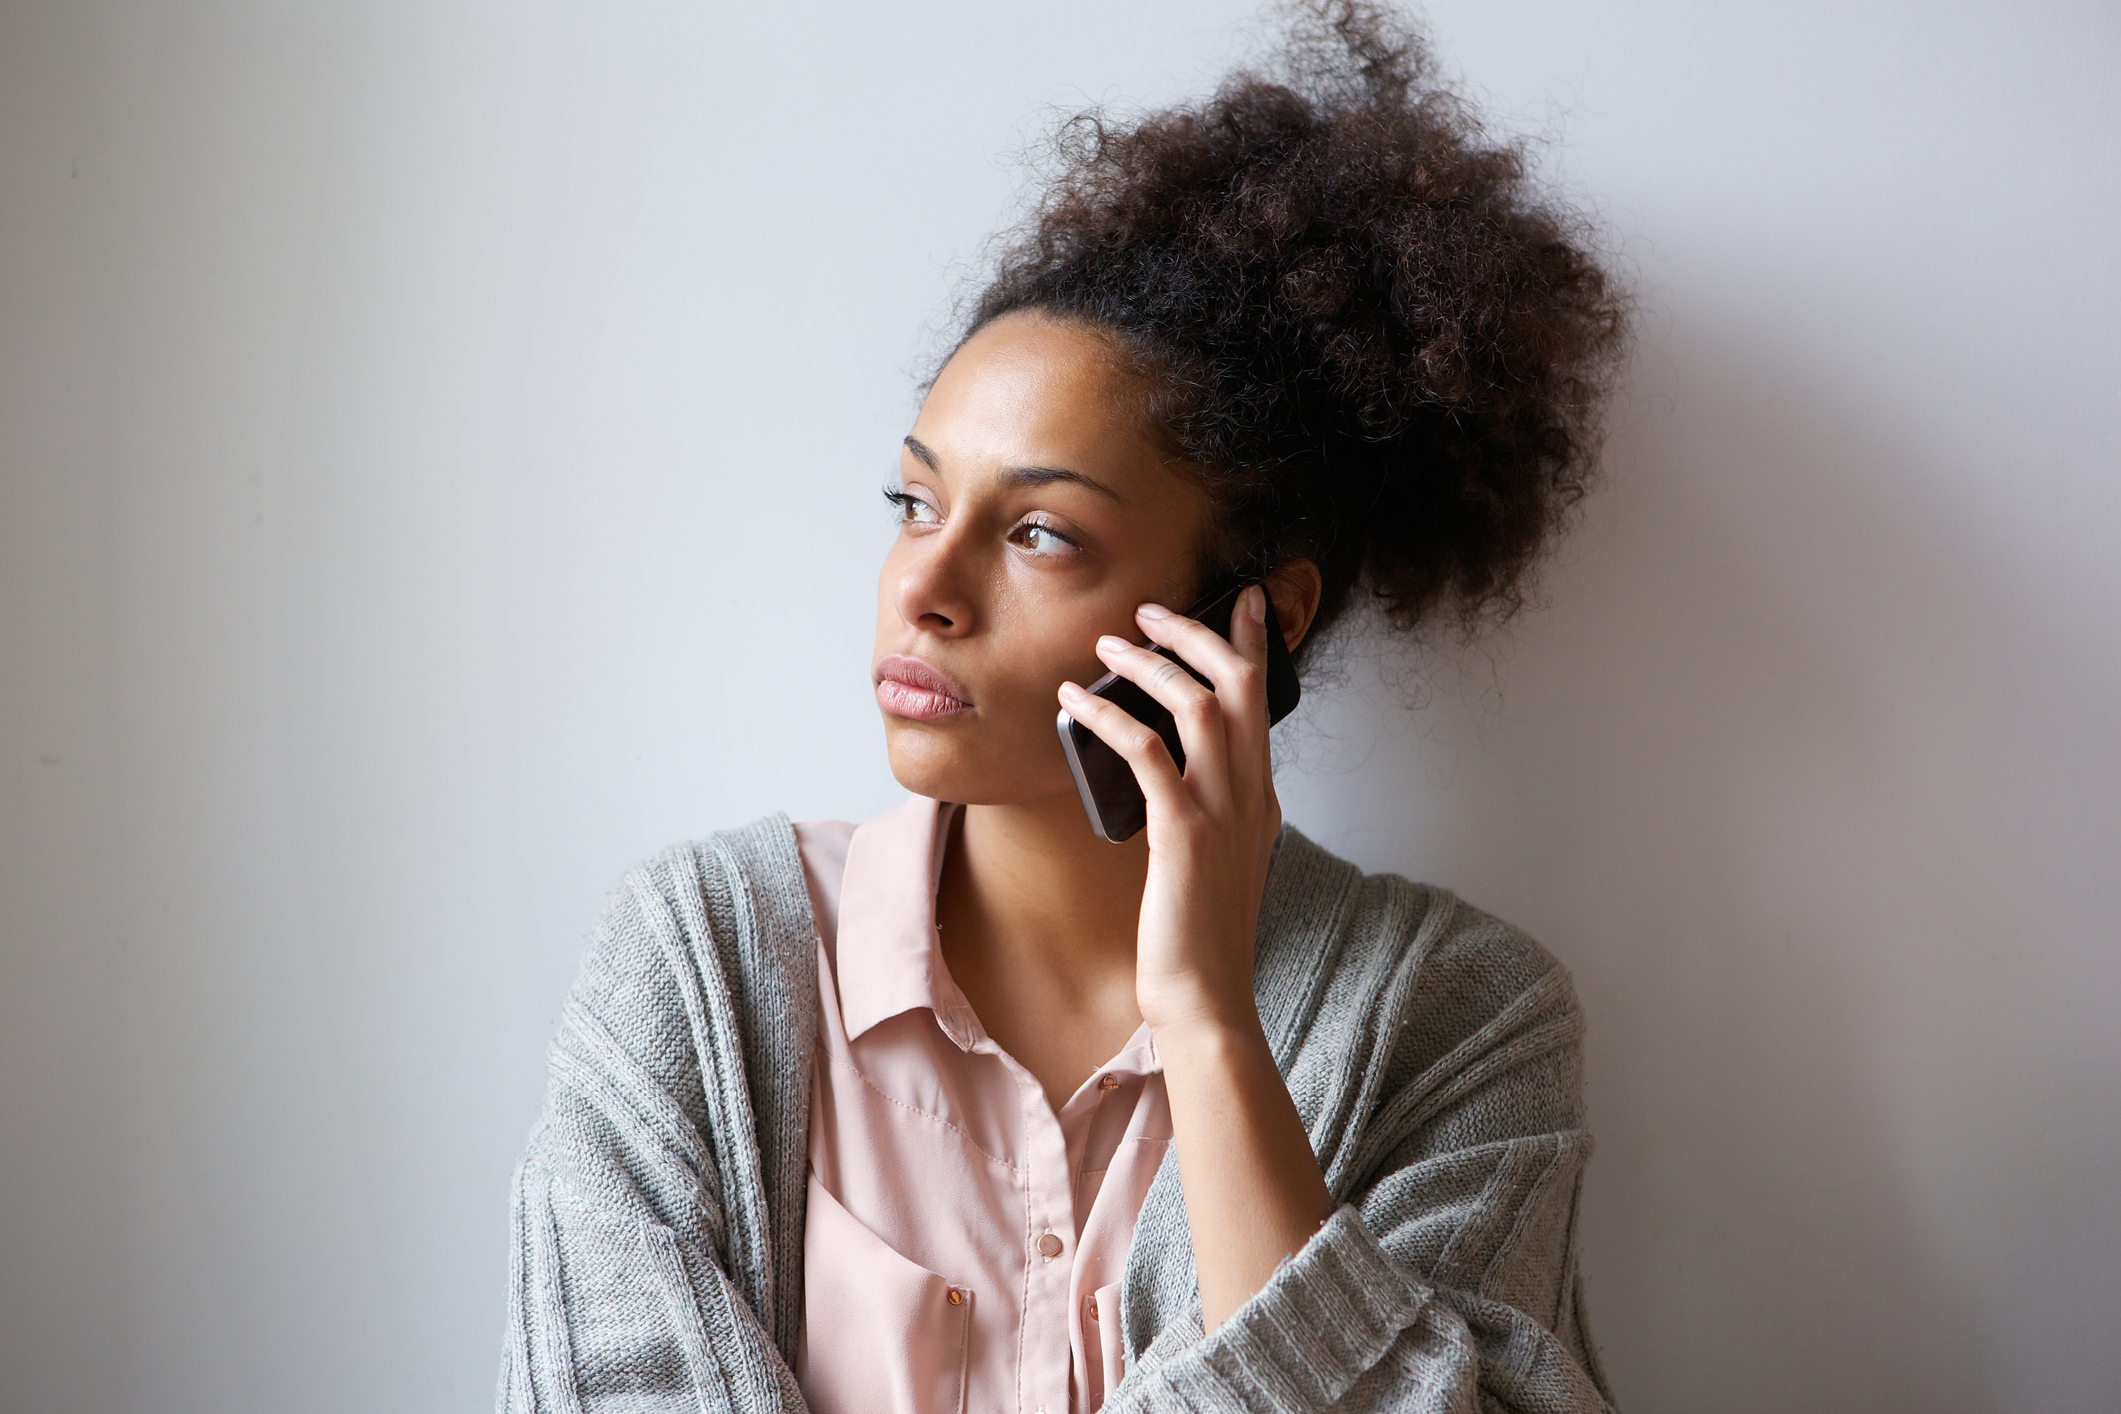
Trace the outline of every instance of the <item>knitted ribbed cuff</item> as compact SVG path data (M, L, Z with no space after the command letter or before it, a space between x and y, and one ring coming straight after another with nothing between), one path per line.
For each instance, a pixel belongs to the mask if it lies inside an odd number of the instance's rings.
M1399 1334L1417 1319L1430 1293L1388 1258L1352 1206L1343 1206L1271 1280L1212 1333L1153 1372L1162 1388L1150 1407L1197 1410L1271 1410L1288 1414L1328 1407L1384 1356Z

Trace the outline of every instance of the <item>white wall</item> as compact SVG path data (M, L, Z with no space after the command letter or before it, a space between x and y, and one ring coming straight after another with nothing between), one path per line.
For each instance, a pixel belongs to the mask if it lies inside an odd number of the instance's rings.
M539 1097L542 1047L604 889L645 851L771 809L861 817L893 799L863 676L885 480L927 336L1014 184L1005 159L1059 104L1196 92L1237 47L1245 0L1031 4L110 3L8 0L0 12L0 1408L13 1411L443 1411L484 1406L499 1348L507 1171ZM1432 11L1446 57L1596 201L1647 293L1649 332L1611 450L1612 478L1551 580L1551 604L1508 639L1422 669L1429 704L1410 717L1360 654L1287 741L1292 818L1366 864L1428 876L1533 929L1573 966L1590 1010L1595 1161L1586 1232L1596 1328L1630 1410L2107 1410L2121 1384L2121 924L2121 503L2115 250L2121 233L2121 22L2111 4L1754 6L1447 2Z

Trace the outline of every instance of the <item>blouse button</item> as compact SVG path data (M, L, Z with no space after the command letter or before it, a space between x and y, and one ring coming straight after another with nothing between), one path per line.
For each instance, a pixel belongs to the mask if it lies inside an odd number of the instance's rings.
M963 1293L955 1287L948 1289L947 1296L948 1305L958 1306L963 1303Z
M1099 1320L1099 1312L1096 1298L1093 1296L1087 1300L1088 1315L1090 1320L1095 1321Z
M1055 1233L1047 1232L1039 1237L1036 1244L1038 1252L1048 1260L1060 1255L1063 1249L1063 1242Z
M1107 1074L1102 1077L1099 1088L1103 1091L1110 1091L1118 1088L1120 1082L1116 1076Z

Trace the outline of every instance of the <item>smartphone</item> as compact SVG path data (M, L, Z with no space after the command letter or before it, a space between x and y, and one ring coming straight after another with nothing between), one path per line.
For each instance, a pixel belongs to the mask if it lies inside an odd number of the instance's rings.
M1087 727L1062 710L1057 722L1061 743L1091 826L1099 838L1116 843L1132 838L1146 823L1146 801L1129 764ZM1109 672L1088 687L1089 692L1120 707L1158 733L1176 764L1183 770L1185 755L1174 716L1131 680ZM1266 602L1267 706L1270 726L1286 717L1300 701L1300 682L1269 595ZM1229 639L1231 619L1240 592L1258 581L1241 580L1214 590L1187 614ZM1213 686L1171 649L1157 646L1154 651L1180 666L1204 686Z

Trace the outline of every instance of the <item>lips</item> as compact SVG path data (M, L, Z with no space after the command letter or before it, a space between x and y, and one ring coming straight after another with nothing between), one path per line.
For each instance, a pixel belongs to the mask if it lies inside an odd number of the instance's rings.
M887 713L916 720L940 720L970 710L971 705L962 688L930 665L916 658L900 655L889 655L877 662L873 669L878 703Z

